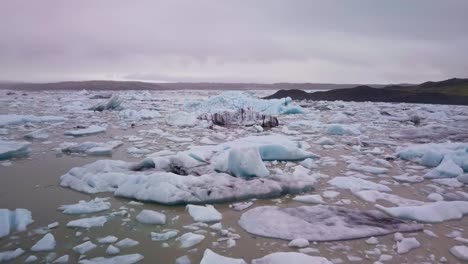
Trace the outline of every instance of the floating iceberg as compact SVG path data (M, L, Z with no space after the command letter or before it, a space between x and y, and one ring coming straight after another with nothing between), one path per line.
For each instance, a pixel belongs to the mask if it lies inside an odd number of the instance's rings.
M236 111L242 109L251 109L256 112L269 115L288 114L297 114L306 112L301 107L292 103L292 99L288 97L287 98L266 100L254 98L246 92L230 91L211 97L207 100L200 102L191 102L186 104L185 107L187 110L196 112L201 114L206 113L216 113L222 111Z
M376 205L377 208L392 216L397 218L417 221L431 223L436 223L445 221L450 220L459 219L463 218L464 215L468 214L468 202L464 201L441 201L439 202L431 203L427 203L422 205L416 206L390 207L385 207L378 205Z
M67 131L64 133L65 135L78 137L79 136L86 136L95 134L102 133L106 131L106 128L94 125L92 125L87 128L68 131Z
M212 205L201 206L197 205L190 205L190 204L186 206L186 208L193 219L194 221L199 222L216 222L221 221L222 217L222 214L217 211Z
M0 262L6 262L13 259L17 258L23 254L26 251L20 248L15 249L17 250L13 250L0 252Z
M48 233L41 239L37 242L31 247L31 251L51 251L55 248L56 244L55 237L50 233Z
M99 103L89 108L89 110L96 111L113 110L121 110L122 108L121 103L122 105L123 100L118 96L120 95L113 95L112 97L105 101Z
M348 189L353 191L366 190L373 190L385 192L391 192L390 188L384 185L376 183L366 180L352 176L344 177L339 176L341 177L336 177L331 180L328 181L328 183L338 188L344 189Z
M104 142L94 142L88 141L79 143L73 142L67 142L63 143L59 146L62 152L68 154L76 154L101 155L111 155L113 150L123 145L123 141L115 140L114 141Z
M298 207L282 208L275 206L264 206L251 209L243 213L238 223L243 229L252 234L267 237L278 238L288 240L292 240L299 237L312 241L334 241L368 237L387 234L397 232L416 231L422 229L422 225L406 223L400 220L388 217L384 214L378 211L363 211L336 206L316 205L314 206L302 206Z
M265 256L261 258L252 260L252 264L282 264L286 263L291 264L332 264L332 262L323 257L314 256L310 256L302 253L294 252L277 252Z
M141 223L146 224L162 225L166 223L166 216L163 214L162 213L151 210L143 210L136 216L136 220Z
M6 209L0 209L0 238L9 235L12 230L20 232L25 231L27 226L33 222L30 210L24 209L17 209L13 211Z
M66 227L82 228L101 227L106 223L108 219L107 218L106 216L99 216L97 217L83 218L75 220L73 220L67 223Z
M9 159L20 156L25 156L29 154L31 150L30 147L31 144L29 142L21 141L9 141L1 140L0 138L0 160Z
M243 259L239 259L226 257L218 254L207 248L204 252L203 257L200 263L201 264L248 264Z
M38 116L28 115L6 114L2 114L4 115L0 115L0 127L2 127L12 125L19 125L27 123L33 123L60 122L65 120L65 118L61 116Z
M104 198L95 198L94 200L86 201L81 200L78 204L64 205L60 206L59 209L60 210L65 214L84 214L100 212L102 211L109 210L111 206L111 203L106 201L108 199Z

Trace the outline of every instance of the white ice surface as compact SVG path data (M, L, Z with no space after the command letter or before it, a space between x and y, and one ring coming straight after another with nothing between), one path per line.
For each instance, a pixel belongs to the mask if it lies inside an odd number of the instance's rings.
M99 217L81 218L82 219L73 220L67 223L66 227L85 228L98 227L102 227L107 221L108 220L106 216L97 216Z
M78 264L133 264L138 262L144 258L144 256L140 254L129 254L127 255L122 255L108 258L100 257L95 258L91 259L80 260Z
M147 209L143 210L136 216L136 220L141 223L145 224L162 225L166 223L166 216L162 213L156 211L150 210L145 210Z
M195 222L212 222L221 221L222 217L222 214L218 211L216 210L214 206L210 205L202 206L190 204L186 206L186 209Z
M200 263L201 264L248 264L243 259L233 258L223 256L216 253L209 249L205 249L202 259Z
M380 209L386 213L394 217L411 220L430 223L436 223L445 221L449 220L460 219L465 215L468 214L468 202L464 201L442 201L438 202L432 203L427 203L423 205L415 206L391 207L385 207L378 205L375 206Z
M26 209L16 209L13 211L6 209L0 209L0 238L9 235L11 231L19 231L17 232L25 231L27 226L33 222L32 216L30 211Z
M111 206L111 204L112 203L105 201L109 199L105 198L98 198L98 197L94 199L89 201L80 200L77 204L65 205L60 206L59 209L60 210L65 214L84 214L100 212L102 211L109 210Z
M302 253L292 252L277 252L265 256L261 258L252 260L252 264L286 264L284 263L293 264L332 264L332 262L327 259L323 257L314 256L310 256Z
M31 151L31 143L24 141L11 141L1 140L0 138L0 160L9 159L19 156L24 156L28 155Z
M79 129L67 131L64 133L65 135L78 137L79 136L86 136L95 134L102 133L106 131L106 128L95 125L92 125L88 127L83 129Z
M31 247L31 251L50 251L54 249L56 245L55 237L50 233L48 233L42 238L38 241Z

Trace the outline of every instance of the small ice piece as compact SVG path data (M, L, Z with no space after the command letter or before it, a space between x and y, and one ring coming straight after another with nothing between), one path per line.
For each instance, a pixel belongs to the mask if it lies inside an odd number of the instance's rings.
M292 252L277 252L265 256L261 258L252 260L252 264L282 264L286 263L293 264L332 264L334 263L323 257L311 256L302 253Z
M177 238L176 239L179 243L180 248L189 248L196 245L206 238L204 237L206 236L199 234L195 234L191 232L188 232Z
M458 179L456 178L444 178L440 179L434 179L431 181L438 183L438 184L456 188L461 187L464 185L462 182L458 181Z
M324 203L324 202L322 198L319 194L315 195L300 195L293 198L294 201L297 201L307 203L315 203L317 204Z
M412 183L416 183L424 181L424 177L420 176L409 176L405 174L404 175L392 176L392 178L398 181L403 182Z
M197 125L199 121L195 116L189 113L181 111L178 111L167 116L166 119L166 124L170 126L185 127L193 127Z
M330 199L332 199L338 196L341 193L334 191L325 191L322 193L323 197Z
M192 205L190 204L186 206L186 211L187 209L189 213L193 220L197 222L214 222L221 221L222 217L222 214L217 211L212 205L201 206L197 205Z
M402 238L401 240L397 241L397 253L400 254L404 254L409 252L411 250L420 247L421 244L420 243L416 238L412 237L410 238Z
M99 142L87 141L78 143L76 142L65 142L59 145L62 152L68 154L86 154L96 156L111 155L113 150L121 146L123 142L119 140L114 140L106 142Z
M237 211L241 211L246 209L253 205L254 203L251 201L247 202L243 202L235 203L230 206L233 210Z
M102 237L98 238L97 241L98 243L105 244L110 244L115 242L119 239L115 236L109 235L111 236Z
M126 248L133 247L139 244L139 242L135 240L129 238L125 238L116 243L115 246L121 248Z
M310 243L309 242L309 241L303 238L296 238L288 243L289 248L290 247L294 247L301 248L308 247Z
M50 224L46 227L49 229L52 229L58 227L59 226L59 222L54 222Z
M316 144L323 145L334 145L335 143L336 142L332 139L328 137L322 137L316 141L315 142Z
M99 216L97 217L83 218L75 220L68 222L66 226L69 227L83 228L100 227L104 226L104 225L107 221L107 217L105 216Z
M44 140L48 139L49 135L46 131L45 129L40 129L31 132L25 135L24 136L25 139L34 140Z
M107 100L100 102L97 104L89 108L89 110L95 111L99 111L100 112L106 110L121 110L122 108L121 104L123 103L123 99L117 94L114 94Z
M34 255L31 255L29 256L25 259L25 263L29 263L34 262L38 260L38 257ZM2 260L0 256L0 258L0 263Z
M423 154L419 162L422 165L428 167L434 167L438 166L441 162L443 160L444 156L441 152L433 151L434 150L429 150Z
M127 153L133 155L141 155L150 154L151 152L151 150L145 149L134 147L129 147L131 148L127 148Z
M428 200L436 202L441 201L445 200L444 199L443 196L437 193L432 193L428 195L427 198Z
M0 238L9 235L12 230L15 230L19 232L25 231L27 226L33 222L32 216L30 211L26 209L20 209L22 208L12 211L5 209L0 209Z
M172 238L177 236L178 235L178 231L176 230L169 230L169 231L161 233L153 232L150 233L152 241L165 241Z
M0 160L10 159L15 157L26 156L31 152L31 148L30 147L31 143L24 141L9 141L1 140L0 138Z
M426 178L432 178L430 179L439 178L454 178L463 174L463 169L458 165L450 158L444 158L444 160L435 168L423 176Z
M379 243L378 239L375 237L371 237L365 241L367 244L371 245L375 245Z
M299 163L299 164L305 168L309 169L309 170L313 169L317 169L318 167L314 160L310 158L308 158L306 159Z
M422 205L424 203L420 201L416 200L407 199L394 194L384 193L378 191L372 190L362 190L364 191L353 192L354 195L365 201L375 203L379 200L384 200L400 206Z
M65 118L61 116L39 116L27 115L7 114L4 114L0 115L0 127L8 126L13 125L19 125L27 123L35 123L56 122L60 122L65 120Z
M207 248L204 252L203 257L200 263L201 264L248 264L243 259L239 259L226 257L218 254Z
M77 137L82 136L86 136L95 134L102 133L106 131L106 128L95 125L92 125L87 128L68 131L67 131L64 133L65 135Z
M23 254L25 252L23 249L19 248L15 249L17 250L13 250L0 252L0 262L6 262L8 261L16 258Z
M353 163L349 165L348 164L348 168L352 170L365 172L373 174L383 174L388 172L388 169L384 168L375 167L371 166L366 166Z
M106 254L111 255L115 255L119 253L120 253L120 249L112 245L109 245L106 249Z
M265 177L269 175L269 172L262 160L259 151L258 147L254 146L249 147L234 148L229 151L228 160L228 168L227 172L237 177L245 178L258 177Z
M375 183L370 181L359 178L353 176L350 176L346 177L336 177L331 180L328 181L328 183L338 188L347 189L352 190L350 191L369 190L375 190L383 192L391 192L392 190L388 187L384 185Z
M179 257L175 260L175 264L190 264L192 263L188 256L186 255Z
M53 263L57 263L61 264L68 263L69 261L69 255L64 255L56 259Z
M56 242L54 236L50 233L48 233L41 239L32 246L31 251L50 251L54 249L56 245Z
M83 214L94 213L104 211L110 209L112 203L105 201L109 198L95 198L95 199L88 201L80 200L77 204L65 205L60 206L59 209L60 210L65 214Z
M326 131L325 132L330 135L357 135L361 134L360 130L358 125L349 125L335 124L331 124L326 127Z
M377 208L394 217L404 219L430 223L436 223L445 221L449 220L460 219L466 214L468 214L468 202L464 201L439 201L441 202L429 203L418 206L387 207L384 207L380 205L376 205Z
M140 254L129 254L127 255L122 255L109 258L99 257L87 260L86 259L82 260L79 261L79 264L129 264L133 264L138 262L144 258L144 256Z
M141 223L145 224L162 225L166 223L166 216L163 214L159 212L151 210L143 210L136 216L136 220Z
M458 246L454 246L451 248L450 249L450 253L454 255L457 258L464 261L468 261L468 247L466 246L460 245Z
M73 251L74 251L80 254L85 254L85 253L94 249L98 246L90 241L87 241L83 243L74 247L73 246Z

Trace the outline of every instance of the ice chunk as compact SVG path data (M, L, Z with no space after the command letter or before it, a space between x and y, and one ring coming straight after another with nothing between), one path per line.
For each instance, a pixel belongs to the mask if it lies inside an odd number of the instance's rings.
M404 175L392 176L392 178L396 180L401 182L416 183L424 181L424 177L420 176L409 176L405 174Z
M63 143L59 146L62 152L68 154L75 154L75 153L79 154L100 155L111 155L113 150L121 146L124 142L117 140L113 141L103 142L94 142L88 141L79 143L73 142L67 142Z
M119 112L119 116L123 119L135 121L146 120L161 117L161 114L157 111L153 110L143 109L139 111L128 109L126 109Z
M133 247L139 244L139 242L135 240L128 238L126 238L119 241L120 242L115 243L115 246L121 248L126 248Z
M188 256L186 255L179 257L175 260L175 264L190 264L192 263Z
M32 216L30 211L26 209L17 209L13 211L6 209L0 209L0 238L10 234L12 230L20 232L25 231L27 226L33 222Z
M146 224L162 225L166 223L166 216L163 214L162 213L151 210L143 210L136 216L136 220L141 223Z
M323 145L334 145L335 143L336 142L332 139L328 137L322 137L316 141L315 142L316 144Z
M296 238L288 243L289 248L290 247L294 247L301 248L309 246L309 244L310 244L308 240L303 238Z
M424 202L408 199L392 194L384 193L374 190L363 190L361 191L356 192L352 193L354 194L361 199L365 201L375 203L379 200L384 200L390 202L399 206L405 206L420 205L424 204Z
M189 248L198 244L203 240L205 239L205 236L200 234L195 234L191 232L188 232L177 238L176 239L179 243L180 248Z
M1 140L0 138L0 160L9 159L17 157L26 156L31 152L30 145L32 145L28 142L24 141L9 141Z
M189 113L181 111L178 111L167 116L166 119L166 124L171 126L184 127L193 127L197 125L199 121L195 116Z
M0 252L0 262L6 262L19 257L20 256L25 252L23 249L19 248L15 249L17 250L13 250Z
M36 262L38 259L39 258L33 255L28 256L25 260L25 264L26 263ZM0 258L0 263L1 261L1 256Z
M344 189L348 189L353 191L366 190L375 190L385 192L391 192L391 189L385 185L379 184L366 180L352 176L347 176L349 177L336 177L331 180L328 181L328 183L336 187Z
M358 125L349 125L335 124L331 124L326 127L326 131L325 132L330 135L360 135L361 133Z
M32 246L31 251L50 251L54 249L56 245L56 242L54 236L50 233L48 233L41 239Z
M463 184L468 184L468 172L467 174L459 175L456 179L460 182L465 183Z
M282 264L286 263L293 264L332 264L334 263L323 257L311 256L302 253L292 252L277 252L265 256L261 258L252 260L252 264Z
M86 136L95 134L102 133L106 131L106 128L95 125L92 125L87 128L68 131L67 131L63 134L70 136L78 137L79 136Z
M25 135L24 136L25 139L34 140L45 140L49 138L49 135L45 129L38 129L40 130L36 130Z
M121 105L123 101L124 100L120 98L119 95L115 94L116 95L112 95L112 97L105 101L99 103L89 108L89 110L95 111L114 110L120 110L122 109Z
M413 249L420 247L421 244L420 243L417 239L413 237L409 238L405 238L399 233L397 234L395 234L395 239L397 242L396 249L397 247L397 253L399 254L403 254L407 253Z
M105 216L99 216L97 217L83 218L75 220L68 222L66 226L68 227L85 228L98 227L102 227L107 221L107 217Z
M135 147L129 147L131 148L127 148L127 152L128 154L137 155L141 155L150 154L151 152L150 150L146 149L139 148Z
M228 160L228 167L226 172L237 177L245 178L258 177L265 177L269 175L269 171L265 166L261 158L258 147L245 147L243 148L234 148L229 151Z
M255 235L290 240L300 237L312 241L331 241L349 239L361 238L392 233L402 231L413 231L420 230L423 226L416 224L409 224L397 219L390 218L378 211L363 211L334 206L317 205L313 206L302 206L298 207L282 208L275 206L262 206L251 209L243 213L239 221L239 225L248 232Z
M241 211L246 209L253 205L253 202L251 201L247 202L243 202L235 203L229 206L234 210L237 211Z
M213 123L214 125L223 126L254 126L255 132L263 132L263 127L269 127L267 128L275 127L279 125L278 119L274 116L262 114L251 109L246 109L242 108L237 110L231 111L222 111L214 113L205 113L199 116L199 119L206 120Z
M190 111L194 111L198 113L214 113L222 111L235 111L241 109L250 109L256 112L269 115L288 114L297 114L305 112L303 108L292 103L292 99L288 97L287 98L266 100L254 98L246 92L230 91L211 97L207 100L202 102L191 102L185 105L185 108Z
M371 166L366 166L353 163L348 165L348 168L352 170L365 172L373 174L383 174L388 172L388 169L384 168L375 167Z
M84 254L96 248L98 246L90 241L87 241L83 243L74 247L73 246L73 251L80 254Z
M0 127L8 126L13 125L19 125L27 123L35 123L56 122L60 122L65 120L65 118L61 116L38 116L28 115L6 114L1 114L0 117Z
M420 162L421 165L428 167L435 167L439 165L443 159L443 157L444 157L442 153L431 150L429 150L422 155Z
M133 264L138 262L144 258L144 256L140 254L127 254L129 255L125 255L117 256L109 258L99 257L87 260L81 260L80 259L79 264Z
M116 254L120 253L120 249L112 245L109 245L106 249L106 254L112 255L116 255Z
M97 239L98 243L105 244L110 244L115 242L119 239L115 236L105 236L107 237L102 237Z
M458 246L454 246L451 248L450 249L450 253L454 255L457 258L464 261L468 261L468 247L466 246L460 245Z
M435 168L423 176L426 178L454 178L463 174L463 169L455 163L452 159L448 158L444 158L444 160Z
M441 202L429 203L418 206L390 207L384 207L376 204L376 207L388 214L394 217L405 219L418 221L422 222L435 223L442 222L447 220L460 219L466 214L468 214L468 202L464 201L439 201Z
M69 261L69 255L64 255L56 259L53 263L60 263L58 264L68 263Z
M199 222L213 222L220 221L222 218L222 214L220 213L211 205L201 206L188 204L186 207L190 215L193 219L194 221Z
M177 236L178 235L178 231L174 230L172 230L162 233L151 232L151 239L154 241L164 241L172 238Z
M65 214L83 214L94 213L104 211L110 209L112 203L105 201L109 199L106 198L95 198L94 200L86 201L82 200L77 203L79 204L63 205L58 208Z
M321 196L321 195L316 194L318 195L302 195L294 197L293 200L296 201L308 203L318 203L316 204L324 203L324 202Z
M218 254L207 248L204 252L203 257L200 263L201 264L248 264L243 259L239 259L226 257Z

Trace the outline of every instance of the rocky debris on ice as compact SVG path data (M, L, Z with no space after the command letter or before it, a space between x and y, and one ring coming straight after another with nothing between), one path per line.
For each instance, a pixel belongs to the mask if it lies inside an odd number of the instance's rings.
M113 150L123 145L123 142L119 140L113 140L115 141L101 142L93 142L89 141L77 143L78 142L66 142L62 143L59 147L63 153L70 154L77 154L100 155L111 155Z
M456 257L457 258L463 261L468 261L468 247L463 245L457 245L459 246L454 246L451 248L450 249L450 253Z
M136 220L141 223L145 224L160 225L164 225L166 222L166 216L162 213L156 211L150 210L144 209L146 210L142 210L136 217Z
M213 207L215 206L209 205L204 206L188 204L186 207L186 209L189 213L193 220L197 222L214 222L221 221L222 217L222 214Z
M55 237L50 233L48 233L42 238L38 241L31 247L31 251L50 251L54 249L56 245Z
M400 220L388 217L384 214L378 211L362 211L343 207L322 205L317 205L313 206L305 206L286 208L282 208L275 206L265 206L253 208L242 214L238 224L248 232L255 235L290 240L300 237L312 241L331 241L361 238L387 234L396 232L413 231L417 231L422 229L422 225L406 223Z
M348 189L352 191L367 190L374 190L384 192L391 192L391 189L385 185L376 183L366 180L352 176L345 177L339 176L339 177L332 178L334 179L328 181L328 183L338 188L344 189Z
M252 264L282 264L286 263L293 264L332 264L334 263L323 257L312 256L301 253L293 252L277 252L265 256L261 258L252 260Z
M179 247L182 248L189 248L194 246L198 244L205 239L205 236L200 234L196 234L191 232L188 232L177 238L176 239L179 243Z
M220 255L216 253L209 249L205 249L202 259L200 263L201 264L248 264L243 259L231 258Z
M247 108L247 109L242 108L237 110L231 111L225 111L213 113L205 113L197 117L202 120L206 120L213 123L215 125L227 127L234 126L252 126L257 125L263 128L269 128L278 126L279 124L277 117L269 115L262 114L251 109Z
M105 132L106 130L106 128L95 125L92 125L86 128L73 130L67 131L64 134L68 136L73 136L75 137L92 135Z
M1 140L0 138L0 160L10 159L13 158L17 157L26 156L31 152L30 143L25 141L11 141Z
M89 110L103 112L101 111L108 110L120 110L124 108L120 105L123 103L123 99L121 99L119 95L115 94L116 95L112 95L112 97L105 101L103 101L89 108Z
M211 97L204 101L193 101L186 104L185 107L187 110L196 112L200 114L207 113L216 113L222 111L236 111L240 109L250 109L259 113L268 115L291 114L299 114L305 112L303 108L293 103L291 98L274 99L268 100L254 98L248 92L230 91Z
M80 200L77 204L65 205L63 205L58 208L61 211L65 214L84 214L100 212L102 211L109 210L111 206L111 202L107 202L108 198L98 198L98 197L94 199L89 201Z
M79 261L79 264L133 264L138 262L145 258L144 257L144 256L140 254L130 254L126 255L122 255L108 258L100 257L95 258L91 259L84 259Z
M90 241L87 241L83 243L76 246L72 248L74 252L75 252L82 255L96 248L98 246Z
M384 207L380 205L376 205L377 208L392 216L397 218L417 221L421 222L434 223L463 218L464 215L468 214L468 202L464 201L439 201L441 202L427 203L417 206Z
M21 125L27 123L42 123L61 122L65 120L65 118L61 116L39 116L27 115L7 114L1 114L0 117L0 127L10 126L15 125Z
M83 218L75 220L73 220L67 223L66 227L81 228L101 227L108 221L106 220L108 220L106 216L99 216L97 217Z
M0 262L6 262L14 259L19 257L20 256L26 251L22 250L24 249L18 248L15 250L4 251L0 252Z
M16 209L13 211L6 209L0 209L0 238L9 235L11 231L15 231L20 232L26 230L27 226L33 222L32 216L30 211L26 209Z

